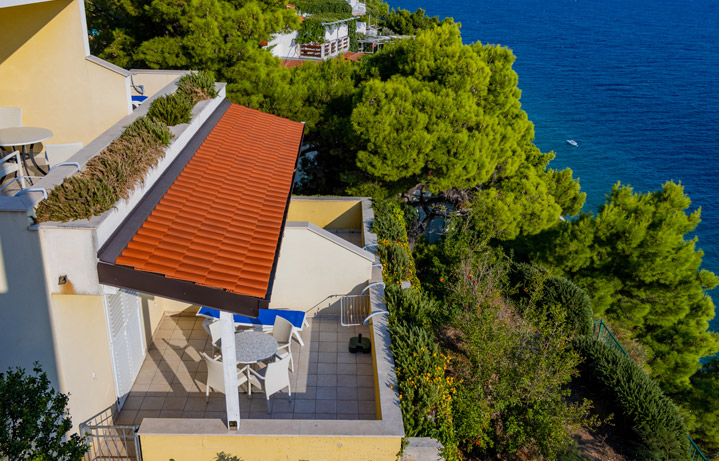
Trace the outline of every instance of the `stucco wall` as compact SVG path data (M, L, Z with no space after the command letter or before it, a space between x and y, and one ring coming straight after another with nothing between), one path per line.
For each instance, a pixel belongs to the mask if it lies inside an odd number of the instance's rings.
M338 236L323 235L304 227L293 227L289 221L285 227L270 304L270 308L283 308L307 311L326 308L337 302L338 296L348 294L358 294L366 285L371 276L372 268L372 261L347 247L337 243Z
M129 80L118 73L87 60L83 10L80 0L56 0L47 2L4 8L0 8L0 105L22 107L23 125L44 127L53 131L54 135L47 143L63 143L81 141L85 145L129 113Z
M229 434L225 436L155 435L151 436L141 435L141 444L144 461L166 460L171 458L178 461L214 460L220 451L236 456L244 461L295 460L329 461L342 460L368 461L373 460L395 460L401 448L401 437L368 437L296 436L292 437L270 436L245 436Z
M0 372L11 366L19 366L31 371L33 363L38 360L55 386L60 387L59 377L55 358L52 325L48 306L50 301L46 289L45 275L43 268L41 246L37 232L26 230L29 223L26 212L3 211L0 221L0 323L2 330L0 337Z
M288 210L287 221L307 221L319 227L326 229L339 229L362 230L362 205L359 199L349 200L292 196Z
M73 431L77 430L79 424L112 405L116 398L103 296L71 295L52 295L52 309L57 339L57 348L63 384L62 392L69 394L69 409L73 424Z

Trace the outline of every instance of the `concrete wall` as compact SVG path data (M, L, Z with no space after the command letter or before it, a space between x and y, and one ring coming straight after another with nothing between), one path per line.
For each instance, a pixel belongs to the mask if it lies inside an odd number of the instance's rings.
M49 307L50 300L47 293L41 246L38 233L27 230L29 223L26 211L3 211L0 221L0 323L2 330L0 337L0 371L4 371L11 366L19 366L31 371L33 362L38 361L54 385L59 388L61 383L56 361L52 323Z
M299 46L296 42L297 36L297 31L292 31L294 32L283 34L276 34L268 44L268 47L273 47L271 51L273 56L283 58L299 58Z
M44 127L53 131L54 135L46 143L62 143L80 141L87 144L131 111L129 100L129 78L114 70L87 59L89 55L83 5L80 0L57 0L0 9L0 106L20 106L23 111L23 125Z
M77 430L78 424L90 418L113 404L116 398L113 372L103 296L69 295L52 295L52 310L57 340L57 352L63 384L61 392L69 394L69 409L73 424L73 431Z
M310 224L288 222L285 227L270 304L270 308L282 308L307 311L326 308L335 304L339 296L349 294L358 294L366 285L372 274L373 256L336 236Z
M394 460L401 449L401 437L362 437L282 436L242 436L230 434L224 436L186 435L141 435L143 460L149 461L173 459L177 461L190 461L215 459L219 451L236 456L244 461L295 460L331 461L338 460L355 460L359 461L378 460Z
M287 221L307 221L321 228L328 229L338 229L361 230L363 221L362 214L362 205L360 199L352 199L321 197L308 197L292 196L288 210Z
M144 88L144 96L151 97L155 95L167 85L190 71L170 70L138 69L131 69L129 72L133 74L133 81L136 86L142 85ZM134 95L140 95L133 88L132 93Z
M348 31L348 27L347 23L343 23L334 25L325 28L325 40L328 41L339 39L343 37L348 36L349 32Z

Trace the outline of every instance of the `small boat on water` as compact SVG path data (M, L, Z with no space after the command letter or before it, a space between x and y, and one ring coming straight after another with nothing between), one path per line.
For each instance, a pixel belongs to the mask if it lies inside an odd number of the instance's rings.
M567 143L575 147L578 147L578 143L574 140L570 139L565 141L567 142Z

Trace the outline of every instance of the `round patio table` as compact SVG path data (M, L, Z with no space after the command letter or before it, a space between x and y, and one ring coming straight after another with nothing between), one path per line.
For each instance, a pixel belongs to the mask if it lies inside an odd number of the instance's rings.
M29 157L34 165L43 175L48 173L39 167L30 149L34 144L42 142L52 137L53 133L51 130L38 127L12 127L0 129L0 147L13 147L22 146L21 156L26 175L30 177L26 162Z
M241 331L235 333L235 338L236 360L238 364L253 364L271 358L276 352L278 347L278 343L270 334L254 331ZM248 366L247 370L248 382L248 395L251 395L250 372Z

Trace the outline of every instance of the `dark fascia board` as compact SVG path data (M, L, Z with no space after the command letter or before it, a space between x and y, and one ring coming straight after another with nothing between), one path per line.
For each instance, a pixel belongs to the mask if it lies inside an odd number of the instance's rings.
M264 299L232 293L221 289L203 286L189 281L168 278L162 275L138 270L129 267L116 265L115 261L182 171L199 147L231 105L230 101L224 100L183 149L176 159L166 170L145 196L120 225L98 252L98 274L100 283L107 285L135 290L185 302L211 307L251 317L257 317L260 309L269 308L269 299L279 252L279 245L276 253L267 294ZM288 204L291 194L292 187L288 196ZM283 236L281 228L280 243ZM285 220L288 213L285 208Z
M283 218L276 248L275 255L268 285L268 289L265 298L267 300L271 299L275 278L276 271L281 248L289 207L294 187L296 174L303 142L304 134L304 129L300 140L294 168L294 172L286 202Z
M236 294L220 289L199 285L192 282L176 279L171 279L159 274L141 271L128 267L107 263L100 261L97 267L99 279L102 284L134 290L180 301L214 308L250 317L257 317L260 309L268 309L270 300L257 298Z

